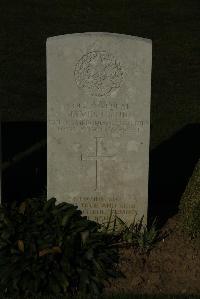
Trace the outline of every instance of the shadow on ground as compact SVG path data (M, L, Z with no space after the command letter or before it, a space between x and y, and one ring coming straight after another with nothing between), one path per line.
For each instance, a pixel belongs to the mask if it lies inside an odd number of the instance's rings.
M167 220L167 219L174 215L178 212L178 208L181 196L184 191L186 186L200 155L200 124L189 124L169 139L150 152L149 179L149 209L148 213L150 223L156 216L158 219L158 224L163 225Z

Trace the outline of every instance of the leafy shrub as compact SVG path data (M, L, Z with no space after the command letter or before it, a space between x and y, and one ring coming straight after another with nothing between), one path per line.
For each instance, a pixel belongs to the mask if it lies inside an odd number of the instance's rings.
M86 294L93 296L102 292L104 285L104 281L109 279L109 277L117 277L122 275L117 268L118 257L119 258L117 249L109 247L110 239L108 235L98 230L102 227L95 222L81 216L81 211L77 210L77 207L68 203L61 203L56 205L56 199L52 198L48 201L44 198L26 199L19 206L15 202L9 211L4 206L0 206L0 284L3 294L7 296L21 296L44 295Z

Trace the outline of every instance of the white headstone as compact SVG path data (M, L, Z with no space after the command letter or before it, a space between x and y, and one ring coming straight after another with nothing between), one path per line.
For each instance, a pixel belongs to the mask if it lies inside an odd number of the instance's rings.
M149 140L150 130L150 102L152 47L151 40L126 35L107 33L80 33L47 38L47 60L48 136L48 177L47 182L48 198L56 197L59 202L68 202L76 204L88 218L101 223L107 221L111 210L128 223L132 222L135 216L139 219L143 216L145 222L147 217L148 195Z

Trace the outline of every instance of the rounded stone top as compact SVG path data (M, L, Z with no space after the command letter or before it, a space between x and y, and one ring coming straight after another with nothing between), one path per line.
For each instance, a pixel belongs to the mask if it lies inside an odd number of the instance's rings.
M65 34L56 36L48 37L46 42L48 43L54 40L58 40L66 38L81 37L85 36L92 37L103 37L123 39L135 40L136 41L143 42L147 43L152 44L152 40L150 39L137 36L134 36L125 34L109 32L82 32L84 33L79 33Z

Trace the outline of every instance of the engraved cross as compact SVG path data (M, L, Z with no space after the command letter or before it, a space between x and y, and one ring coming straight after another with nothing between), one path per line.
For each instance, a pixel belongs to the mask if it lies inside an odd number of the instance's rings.
M105 160L113 159L114 158L113 154L112 156L108 155L101 155L99 151L99 139L101 139L104 137L95 137L95 155L93 156L86 156L84 157L82 153L81 156L81 161L86 161L91 160L95 161L96 170L95 177L95 191L101 190L100 189L100 161Z

